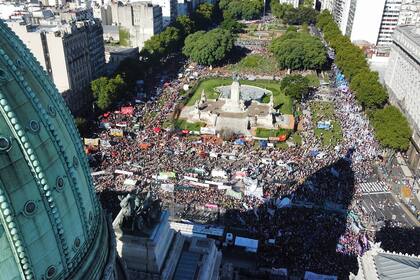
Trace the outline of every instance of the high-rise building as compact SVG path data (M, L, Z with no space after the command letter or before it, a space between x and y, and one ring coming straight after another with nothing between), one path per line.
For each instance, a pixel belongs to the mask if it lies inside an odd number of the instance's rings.
M331 11L343 35L349 36L352 41L364 41L370 44L377 46L379 53L388 53L392 40L392 35L398 23L411 22L416 19L417 12L413 12L417 6L417 0L371 0L367 1L361 0L321 0L321 9L327 9Z
M137 0L135 1L146 2L150 2L154 5L156 5L160 6L162 10L163 26L164 28L172 22L175 21L177 16L178 2L177 0Z
M104 74L105 66L105 57L102 26L99 20L90 19L62 25L58 22L51 22L47 25L33 25L22 22L12 21L8 22L9 26L29 48L43 67L53 80L57 88L62 94L72 112L80 112L91 100L91 96L86 93L86 89L90 87L90 82Z
M123 268L117 258L114 237L110 220L105 215L95 194L89 167L80 138L69 110L50 78L24 44L1 19L0 22L0 189L0 279L40 280L45 279L101 279L108 280L126 279Z
M152 36L162 32L163 28L162 17L162 9L160 6L149 3L136 2L131 4L123 5L116 3L112 4L112 21L122 29L129 33L129 46L134 47L138 47L140 51L144 47L144 42L151 38Z
M412 25L408 25L398 27L393 34L393 42L389 61L385 77L385 83L390 93L390 101L399 107L405 113L409 120L413 129L412 144L408 152L409 161L413 169L418 170L420 167L420 88L420 25L416 26Z

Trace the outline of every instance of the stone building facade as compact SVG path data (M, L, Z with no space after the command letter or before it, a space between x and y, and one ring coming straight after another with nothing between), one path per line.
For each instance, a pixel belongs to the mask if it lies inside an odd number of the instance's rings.
M385 83L389 90L391 102L396 105L405 113L409 120L414 132L412 138L412 144L409 150L409 156L411 167L418 171L420 164L420 74L420 26L408 25L401 26L395 30L393 37L393 41L390 58L385 77Z
M63 25L57 23L51 22L47 25L28 25L21 21L8 22L9 27L13 30L34 54L36 58L52 79L73 113L79 112L89 105L92 99L87 93L91 81L103 75L105 70L105 55L102 25L98 19L89 19L91 20L78 21Z

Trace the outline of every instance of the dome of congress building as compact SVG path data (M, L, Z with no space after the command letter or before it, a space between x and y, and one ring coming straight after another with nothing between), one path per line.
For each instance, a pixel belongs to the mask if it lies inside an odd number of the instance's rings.
M79 135L70 112L50 78L19 38L0 19L0 279L84 279L121 279L121 272L115 249L115 243L112 228L96 196L88 164Z

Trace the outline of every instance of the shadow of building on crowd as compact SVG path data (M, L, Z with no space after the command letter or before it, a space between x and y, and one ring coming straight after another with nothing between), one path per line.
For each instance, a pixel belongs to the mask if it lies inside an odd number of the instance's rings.
M259 239L259 247L257 255L257 268L287 268L289 274L302 278L305 271L328 275L336 275L340 279L348 279L350 272L357 274L357 256L336 252L340 237L346 233L347 214L355 191L355 181L350 160L344 157L336 162L319 170L310 176L303 182L298 182L291 193L281 195L283 200L286 196L292 203L288 205L283 205L280 199L262 205L256 209L250 209L244 213L234 210L228 210L221 218L226 226L226 231L241 235L245 231L249 238ZM351 150L347 156L351 157ZM242 271L245 275L248 271ZM265 189L271 186L264 186Z
M416 227L415 228L407 227L398 227L392 226L390 221L388 221L383 228L376 233L375 242L380 242L382 248L386 251L399 253L420 256L420 228Z

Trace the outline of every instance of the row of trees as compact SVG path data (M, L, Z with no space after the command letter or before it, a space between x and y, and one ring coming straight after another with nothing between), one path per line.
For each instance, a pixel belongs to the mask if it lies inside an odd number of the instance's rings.
M219 0L219 6L223 13L224 18L231 18L241 20L239 19L250 20L260 18L264 8L264 2L266 1L260 0Z
M342 35L331 14L327 11L323 11L318 18L317 26L323 31L324 37L329 44L335 51L336 57L335 62L350 83L350 88L355 94L357 100L367 112L375 131L376 137L384 147L400 150L406 150L409 146L409 140L411 136L411 131L408 122L402 113L394 106L387 105L388 98L388 94L386 90L379 81L378 74L370 70L362 50L356 46L352 44L349 38Z
M322 69L327 62L327 55L325 47L319 39L310 35L308 32L298 32L294 29L289 30L282 36L273 40L270 46L270 50L275 56L279 64L279 67L285 69L299 70L306 69Z
M290 4L282 4L278 1L273 0L271 3L271 10L273 15L283 21L283 23L293 25L300 25L304 23L311 24L315 24L317 19L318 12L312 8L311 4L308 2L305 4L298 7L300 8L295 8Z

